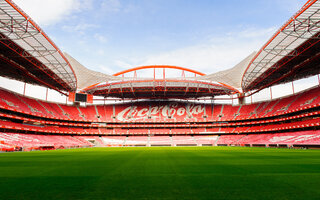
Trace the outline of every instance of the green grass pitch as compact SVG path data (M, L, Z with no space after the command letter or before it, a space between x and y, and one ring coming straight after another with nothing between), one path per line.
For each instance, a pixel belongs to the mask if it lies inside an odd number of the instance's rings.
M320 199L320 151L316 150L275 149L228 147L155 147L149 148L140 147L136 148L99 148L34 152L0 153L0 199L101 199Z

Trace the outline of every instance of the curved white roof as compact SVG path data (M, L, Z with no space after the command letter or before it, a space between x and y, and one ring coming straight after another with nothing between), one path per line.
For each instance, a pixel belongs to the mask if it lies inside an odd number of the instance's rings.
M241 86L244 90L265 72L273 67L275 69L279 67L278 62L283 58L289 56L297 56L300 54L296 50L299 46L308 40L313 38L316 34L320 32L320 0L309 0L302 8L281 27L261 49L251 61L247 67L243 75Z
M256 54L256 52L253 52L243 60L232 68L227 70L222 71L208 75L202 76L203 77L198 77L195 79L201 80L205 80L216 81L227 85L239 90L241 90L241 86L242 74L245 72L246 68L252 59Z
M81 64L67 53L64 53L65 56L73 68L77 79L78 81L78 89L82 89L93 85L110 81L119 80L123 80L119 77L117 77L109 75L99 72L88 69Z
M16 5L10 0L0 0L0 32L12 41L24 49L26 55L22 53L21 56L26 56L31 55L38 60L59 77L74 90L76 89L77 85L77 80L74 74L71 66L65 58L60 50L30 17L26 14ZM39 70L45 70L39 66Z

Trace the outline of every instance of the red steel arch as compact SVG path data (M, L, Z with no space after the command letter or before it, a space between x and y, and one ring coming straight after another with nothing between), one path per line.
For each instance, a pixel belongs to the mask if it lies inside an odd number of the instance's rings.
M160 68L164 69L168 68L172 69L176 69L189 72L202 76L207 75L203 73L198 71L182 67L177 66L163 65L151 65L149 66L142 66L133 68L126 70L113 74L113 76L117 76L131 72L140 70L145 69L151 69Z

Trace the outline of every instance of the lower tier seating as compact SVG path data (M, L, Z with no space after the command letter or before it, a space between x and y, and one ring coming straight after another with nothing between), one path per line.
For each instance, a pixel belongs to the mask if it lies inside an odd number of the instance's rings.
M218 138L218 136L194 136L194 138L198 145L209 144L214 145Z
M127 138L124 144L126 146L147 146L149 141L149 137L145 136L131 136Z
M173 145L177 146L184 145L197 145L197 144L195 140L192 136L172 136L172 139Z
M101 138L105 146L123 146L126 138L126 136L102 136Z
M152 136L154 137L150 137L149 140L150 146L171 146L172 144L171 137L167 136Z
M232 144L267 144L265 145L272 144L284 144L291 145L298 144L319 145L320 145L320 130L315 130L317 131L308 131L292 132L286 133L264 134L251 134L244 137L239 140L233 142Z
M0 142L1 144L13 147L16 149L19 148L23 148L24 150L41 149L50 149L67 148L71 148L88 147L92 146L91 144L77 139L77 138L70 136L45 135L30 134L10 133L0 133Z
M255 134L220 135L220 136L215 135L201 136L198 135L194 136L183 135L185 136L101 136L103 137L95 136L72 136L28 134L16 133L8 133L0 132L0 151L10 151L21 150L25 151L36 150L47 150L56 149L75 148L99 146L111 147L124 146L209 146L233 145L238 146L279 146L283 145L288 146L316 146L320 147L320 130L312 130L308 131L291 132L281 133Z
M216 144L219 145L227 144L226 145L232 144L242 138L246 136L244 135L221 135L218 140Z

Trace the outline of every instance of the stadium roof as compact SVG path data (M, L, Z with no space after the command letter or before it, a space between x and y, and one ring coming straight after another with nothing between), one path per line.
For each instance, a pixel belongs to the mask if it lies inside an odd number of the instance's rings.
M77 78L78 89L82 89L92 85L94 85L102 82L109 81L121 80L120 77L117 77L109 75L99 72L88 69L81 64L75 59L73 57L66 53L64 53L65 57L66 57L70 64L73 68L75 75Z
M276 84L292 81L300 78L307 77L312 75L319 74L320 64L319 58L320 20L320 0L309 0L300 10L283 25L259 51L250 62L243 74L241 86L244 91L249 91L255 89L261 89Z
M242 77L241 75L245 72L246 68L252 59L256 54L256 52L253 52L247 57L235 66L233 68L222 71L208 75L201 77L197 77L197 79L204 80L218 81L220 82L228 85L239 90L241 90L241 83Z
M84 92L107 97L128 98L194 98L219 95L225 94L230 95L230 94L239 93L239 91L231 86L216 81L208 80L202 80L196 77L203 77L205 74L194 70L181 67L164 65L154 65L152 66L146 66L138 67L126 70L113 75L115 79L108 79L108 81L101 82L87 87L82 90ZM181 70L183 75L185 71L194 73L194 77L186 77L184 76L172 78L167 78L165 74L165 69L170 69ZM153 69L153 76L144 78L138 78L137 76L129 77L117 77L133 71L136 76L137 71L144 69ZM163 78L156 78L155 68L163 70Z
M10 0L0 0L0 68L2 76L49 87L61 91L74 91L78 90L96 95L108 97L133 98L194 98L198 97L240 93L242 92L257 91L272 85L283 83L320 73L320 0L310 0L274 34L271 38L258 52L254 52L234 67L230 69L207 75L201 73L194 70L181 67L157 65L140 67L129 69L111 76L88 69L67 54L62 54L58 48L34 22ZM199 75L194 77L180 77L156 79L155 76L143 78L131 77L121 77L116 76L146 68L171 68L189 72Z
M0 0L0 55L0 63L1 75L11 78L27 82L46 86L57 90L70 91L75 91L77 87L77 80L72 68L64 56L59 49L32 19L27 15L16 5L10 0Z

